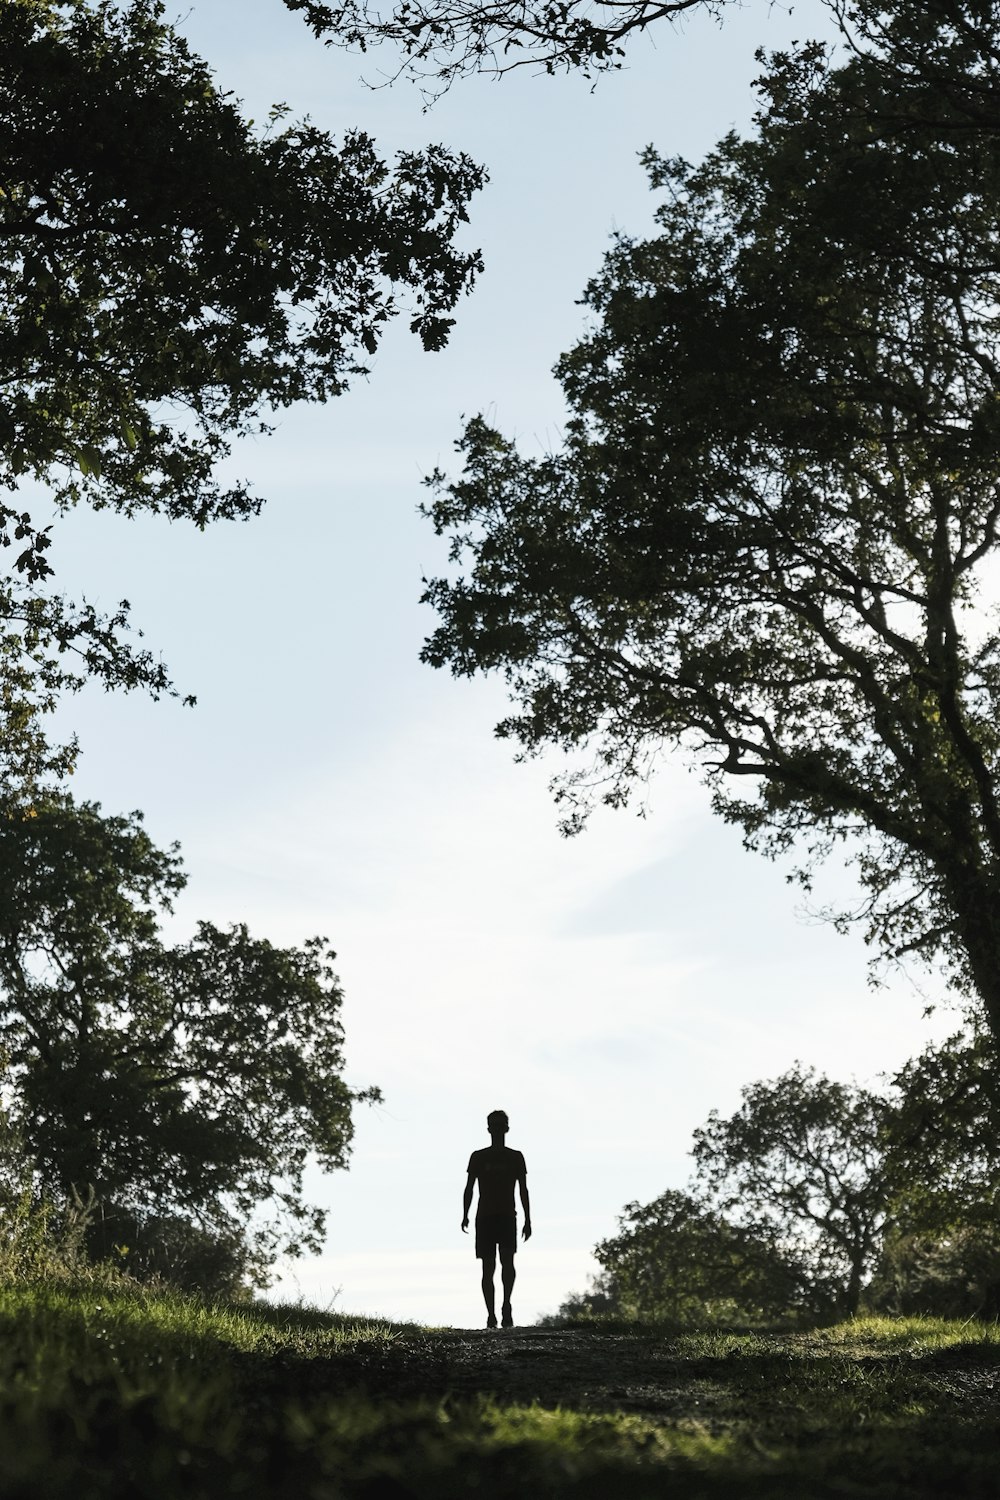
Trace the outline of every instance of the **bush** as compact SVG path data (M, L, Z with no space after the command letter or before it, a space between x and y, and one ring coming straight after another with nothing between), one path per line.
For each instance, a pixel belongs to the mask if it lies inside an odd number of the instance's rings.
M120 1265L137 1282L155 1285L165 1284L212 1299L239 1299L251 1297L250 1284L259 1284L262 1271L244 1236L235 1229L206 1228L180 1214L167 1212L160 1214L144 1213L113 1203L98 1205L85 1231L87 1253L96 1261Z
M874 1310L900 1315L928 1315L952 1318L1000 1319L1000 1231L989 1224L972 1227L957 1227L945 1234L888 1234L865 1301Z
M84 1196L74 1190L67 1198L59 1198L44 1190L21 1140L5 1111L0 1110L0 1284L47 1282L84 1282L109 1286L123 1285L126 1279L114 1265L95 1265L88 1259L87 1238L97 1207L92 1188Z

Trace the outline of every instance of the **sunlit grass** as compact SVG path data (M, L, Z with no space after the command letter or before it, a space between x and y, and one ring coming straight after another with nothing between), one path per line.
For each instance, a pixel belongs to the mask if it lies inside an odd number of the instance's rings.
M579 1330L573 1337L601 1351L597 1365L610 1373L639 1357L676 1399L660 1413L588 1407L575 1383L563 1333L565 1376L557 1402L499 1399L490 1384L489 1359L475 1365L476 1348L502 1354L504 1347L455 1330L436 1330L290 1305L210 1305L178 1294L59 1285L0 1289L0 1493L58 1500L83 1497L290 1496L335 1500L390 1494L421 1500L504 1500L522 1495L624 1500L855 1495L880 1500L947 1495L993 1496L1000 1428L991 1394L994 1365L1000 1375L1000 1334L995 1326L924 1319L861 1319L822 1330L780 1333ZM537 1332L531 1350L544 1361L546 1333Z
M893 1318L883 1317L863 1317L818 1331L814 1336L818 1342L856 1348L866 1344L884 1350L894 1349L915 1352L970 1344L987 1345L1000 1345L1000 1327L995 1323L985 1323L972 1319L961 1321L922 1317Z

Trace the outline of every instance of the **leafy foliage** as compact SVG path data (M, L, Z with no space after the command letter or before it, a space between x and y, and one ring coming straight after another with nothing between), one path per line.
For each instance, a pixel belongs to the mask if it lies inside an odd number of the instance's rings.
M115 1202L95 1201L93 1213L88 1220L81 1244L89 1267L109 1267L131 1282L171 1288L206 1298L237 1302L249 1300L253 1284L260 1285L267 1279L267 1268L260 1244L254 1244L242 1224L221 1221L218 1214L209 1214L204 1222L181 1213L144 1211Z
M771 1237L808 1270L808 1279L829 1304L851 1315L859 1310L862 1290L881 1243L896 1182L896 1160L885 1150L885 1127L891 1106L885 1097L832 1081L799 1065L775 1080L745 1086L741 1108L726 1120L713 1111L704 1127L695 1130L693 1152L697 1173L719 1207L745 1228Z
M73 752L47 752L37 722L58 691L95 674L108 685L170 690L163 665L127 640L127 603L109 617L51 593L53 531L26 507L63 512L82 501L131 515L148 510L198 525L255 514L262 502L245 483L221 484L215 470L238 436L266 431L269 409L337 396L375 350L386 322L408 302L411 327L430 351L444 345L454 305L481 265L478 253L455 250L453 240L483 174L471 161L435 145L386 165L365 133L350 132L340 144L308 123L285 124L279 107L264 132L256 130L162 17L159 1L29 0L0 7L0 486L12 497L0 505L0 546L14 550L9 575L0 587L0 721L8 779L31 782L43 770L63 770Z
M996 1228L1000 1198L1000 1098L996 1039L980 1025L974 1024L910 1061L894 1078L895 1106L887 1118L886 1149L895 1160L897 1185L892 1204L892 1222L884 1241L868 1298L872 1305L897 1312L989 1317L1000 1315L1000 1239Z
M735 1224L690 1193L670 1189L650 1204L628 1203L619 1217L620 1233L597 1244L593 1253L603 1270L591 1290L574 1308L567 1304L560 1312L671 1323L701 1325L716 1321L758 1320L798 1313L820 1318L830 1312L830 1302L819 1297L805 1267L796 1265L783 1250L769 1225L762 1231Z
M389 7L370 0L284 0L328 44L367 50L387 43L401 55L395 78L405 74L419 83L430 100L441 94L458 78L479 72L497 77L526 65L546 74L579 69L586 78L621 67L628 41L699 7L724 22L725 0L598 0L587 7L578 0L537 0L532 4L514 4L507 0L398 0ZM864 120L896 131L929 126L935 130L996 129L995 104L1000 83L994 35L996 16L993 0L901 0L887 8L883 0L854 0L850 6L829 0L829 22L836 26L848 51L861 54L878 87L855 94L855 109ZM814 43L794 44L804 55L814 50Z
M994 1316L1000 1304L1000 1240L996 1231L1000 1194L1000 1091L997 1084L997 1044L991 1034L973 1026L906 1064L883 1094L839 1083L799 1064L777 1079L747 1085L740 1109L726 1119L714 1111L694 1136L695 1175L687 1191L669 1190L649 1204L629 1203L619 1217L620 1233L596 1245L594 1255L602 1269L587 1292L573 1296L559 1309L562 1319L663 1321L694 1325L785 1317L814 1320L871 1309L945 1316Z
M111 1262L92 1263L87 1253L87 1235L97 1209L92 1190L59 1198L40 1183L35 1164L6 1108L0 1111L0 1284L69 1284L123 1287L125 1279Z
M581 69L585 76L620 67L626 39L665 19L673 19L698 6L718 14L717 0L598 0L598 4L585 4L580 0L536 0L531 4L476 0L400 0L389 10L369 0L339 0L334 5L321 0L284 0L290 11L301 11L316 36L327 37L327 43L367 50L371 46L388 42L403 54L397 76L406 72L433 98L446 90L456 78L473 73L500 75L527 64L551 74L558 70Z
M990 1228L996 1223L1000 1196L1000 1057L993 1033L974 1023L909 1062L893 1079L899 1103L888 1121L888 1145L900 1163L905 1188L896 1202L895 1215L903 1233L928 1232L945 1233L957 1224Z
M531 460L481 418L470 421L458 446L466 467L457 480L435 474L431 520L451 541L455 573L429 582L424 596L441 617L423 657L460 675L497 670L506 677L516 708L497 728L530 755L551 744L592 756L556 783L568 832L578 829L595 795L620 806L661 755L677 746L705 770L717 810L767 853L804 848L804 881L814 860L845 843L858 862L867 935L883 955L943 961L1000 1028L1000 926L998 922L1000 646L994 611L980 602L996 554L1000 501L998 366L1000 133L955 114L948 76L921 79L915 104L884 56L863 51L837 69L812 49L772 61L757 138L727 138L699 168L647 155L652 185L666 194L655 239L619 239L585 294L593 328L556 366L572 412L561 451ZM942 9L920 17L911 6L900 13L944 54ZM1000 46L994 13L981 47ZM907 128L886 123L905 108Z
M973 1226L957 1224L945 1233L903 1234L895 1231L887 1234L865 1301L870 1307L900 1316L925 1315L968 1319L974 1317L995 1321L1000 1315L1000 1237L995 1224L978 1223Z
M12 1115L44 1185L59 1196L94 1187L102 1206L99 1234L105 1251L119 1243L133 1246L132 1265L158 1269L149 1245L155 1234L178 1245L179 1221L189 1224L189 1249L208 1236L218 1246L245 1244L253 1274L263 1276L276 1248L318 1247L325 1215L302 1198L303 1170L310 1157L329 1170L346 1165L356 1100L378 1098L377 1090L352 1091L343 1080L341 994L323 938L286 950L253 938L241 924L226 930L202 922L190 943L166 947L159 934L159 920L184 882L177 850L157 850L143 830L138 817L104 817L97 806L54 795L30 809L7 805L0 820L0 1033L9 1057ZM276 1204L277 1221L253 1222L257 1209Z

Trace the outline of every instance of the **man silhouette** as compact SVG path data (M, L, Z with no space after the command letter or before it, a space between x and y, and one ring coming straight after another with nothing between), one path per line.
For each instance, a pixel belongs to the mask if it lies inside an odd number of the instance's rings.
M517 1229L514 1188L517 1184L524 1213L523 1237L526 1242L532 1235L525 1160L521 1152L506 1147L504 1140L510 1126L505 1111L495 1110L486 1118L492 1145L473 1152L470 1158L463 1203L462 1231L467 1234L474 1187L478 1180L479 1188L475 1234L476 1255L482 1262L482 1289L488 1315L486 1328L496 1328L494 1277L497 1254L499 1250L503 1296L501 1311L503 1328L512 1327L511 1293L515 1282L514 1256L517 1248Z

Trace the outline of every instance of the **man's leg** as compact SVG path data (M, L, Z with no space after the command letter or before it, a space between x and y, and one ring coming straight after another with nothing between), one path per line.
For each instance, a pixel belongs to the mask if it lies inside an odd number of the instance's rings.
M488 1315L487 1327L496 1327L494 1277L496 1260L495 1251L482 1255L482 1291Z
M506 1327L513 1326L513 1322L511 1306L511 1296L516 1276L513 1250L501 1248L500 1252L501 1266L501 1275L503 1291L502 1316L502 1324Z

